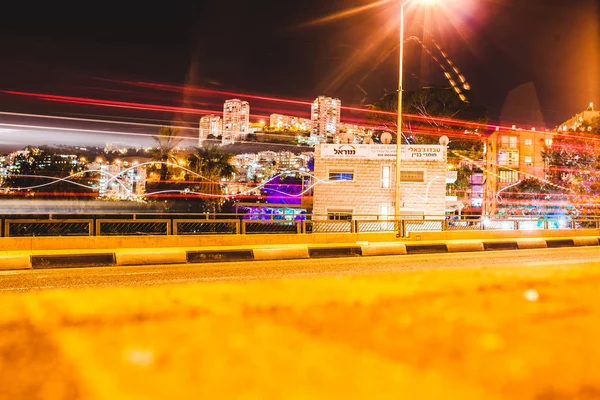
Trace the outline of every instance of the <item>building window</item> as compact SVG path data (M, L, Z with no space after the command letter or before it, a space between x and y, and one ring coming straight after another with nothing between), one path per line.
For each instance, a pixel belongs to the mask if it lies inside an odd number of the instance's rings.
M533 163L532 156L525 156L524 159L524 163L527 165L532 165Z
M341 209L339 210L328 210L327 214L328 218L328 220L352 220L352 215L353 211L350 209Z
M409 171L403 170L401 171L400 172L400 178L401 182L424 182L424 171Z
M505 150L503 149L498 151L497 160L498 165L518 166L519 162L519 150Z
M552 139L548 139L550 138L546 139L545 140L545 145L549 147L552 146Z
M510 170L500 170L499 173L499 177L500 183L513 183L518 181L518 171Z
M529 146L533 145L533 140L529 138L527 139L525 139L525 145Z
M333 172L329 172L328 176L330 181L353 181L354 179L354 173L350 171L337 171Z
M381 188L387 189L390 188L390 177L391 167L389 166L382 166L381 177Z
M508 148L517 148L517 137L515 136L510 136L505 135L501 136L501 147Z

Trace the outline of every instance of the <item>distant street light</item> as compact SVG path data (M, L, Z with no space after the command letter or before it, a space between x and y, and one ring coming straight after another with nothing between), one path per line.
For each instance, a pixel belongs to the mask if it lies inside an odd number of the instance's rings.
M402 0L400 7L400 9L399 50L398 97L397 116L397 133L396 156L396 180L395 203L395 219L400 220L401 200L401 193L400 189L401 175L401 149L402 127L402 104L403 82L403 62L404 40L404 7L414 1L419 1L423 4L430 5L436 4L437 0Z

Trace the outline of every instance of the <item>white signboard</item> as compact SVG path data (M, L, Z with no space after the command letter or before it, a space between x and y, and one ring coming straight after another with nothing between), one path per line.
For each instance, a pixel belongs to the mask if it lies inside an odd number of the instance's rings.
M352 144L321 144L321 158L348 159L390 160L396 160L396 145L378 145L372 144L368 145ZM445 153L444 146L438 145L401 145L401 160L426 161L443 161Z

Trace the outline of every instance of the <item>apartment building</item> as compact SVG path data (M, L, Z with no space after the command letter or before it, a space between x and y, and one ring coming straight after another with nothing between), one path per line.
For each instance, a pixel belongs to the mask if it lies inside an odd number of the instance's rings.
M213 114L209 115L202 116L199 122L199 138L198 145L202 146L203 142L211 135L215 138L222 136L223 128L223 119L217 115Z
M341 103L340 99L323 96L319 96L314 101L311 108L311 118L312 124L311 137L318 139L320 143L332 142L335 135L339 132Z
M237 99L233 99L225 101L223 111L222 145L235 143L235 141L245 140L248 133L250 112L250 107L248 102Z

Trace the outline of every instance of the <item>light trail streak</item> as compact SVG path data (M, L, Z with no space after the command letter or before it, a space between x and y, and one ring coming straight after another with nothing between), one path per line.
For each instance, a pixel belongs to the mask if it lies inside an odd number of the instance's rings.
M107 184L113 181L118 182L125 190L129 197L141 198L166 193L189 193L208 197L231 198L247 195L263 188L273 180L282 176L287 176L291 174L298 174L313 178L315 183L299 193L295 194L291 194L273 189L268 189L274 192L290 197L300 197L310 191L316 185L320 183L329 184L336 184L344 181L331 181L319 178L307 172L298 170L291 170L288 172L283 172L275 175L268 180L243 192L234 195L228 194L220 195L208 193L196 192L187 189L179 190L166 190L138 195L134 195L118 178L125 175L130 171L146 165L166 165L171 167L178 168L202 179L198 184L207 183L216 185L227 184L234 185L238 182L231 182L213 181L189 169L177 164L167 162L149 161L125 169L114 175L104 171L111 178L107 180ZM95 187L74 182L70 179L88 173L98 173L103 172L100 170L86 170L61 178L46 176L21 175L15 174L10 176L15 178L24 177L35 177L52 179L54 181L43 184L28 187L4 188L1 190L8 191L20 191L48 186L61 182L66 182L90 189L95 189Z
M378 7L384 4L388 3L393 0L380 0L364 5L355 7L338 12L325 17L310 21L299 26L302 27L320 24L326 23L345 18L350 17L354 15L362 12L372 8Z
M169 112L178 112L188 114L196 114L200 115L218 113L222 110L217 111L205 109L170 106L130 102L96 99L68 96L62 96L49 94L15 91L1 91L8 94L30 97L51 101L67 103L108 107L150 111ZM423 116L415 114L403 114L407 120L412 120L439 123L443 123L455 126L459 126L468 127L472 129L479 128L483 130L490 130L497 129L509 131L513 128L508 127L462 120L445 117L435 117ZM342 106L344 110L381 115L397 116L396 112L367 109L363 108L348 106ZM267 119L266 115L254 115L253 113L252 118ZM274 101L283 101L286 99L281 99L265 97L263 99ZM305 104L312 104L310 101Z
M145 137L149 139L154 135L152 134L139 133L129 132L116 131L98 130L84 129L70 128L64 128L48 126L32 125L18 124L0 123L0 127L15 128L29 129L48 130L55 131L78 132L87 133L116 135ZM199 137L195 136L193 137L185 136L177 136L185 140L192 140L197 141Z
M70 121L101 123L121 125L127 125L145 127L153 127L157 128L164 127L164 124L156 124L144 123L121 121L116 121L101 119L80 118L76 117L72 117L56 116L40 114L19 113L13 112L6 112L0 111L0 115L16 116L33 118L50 119ZM176 129L185 130L192 130L196 131L199 129L195 127L190 127L177 125L173 125L169 124L169 127Z

